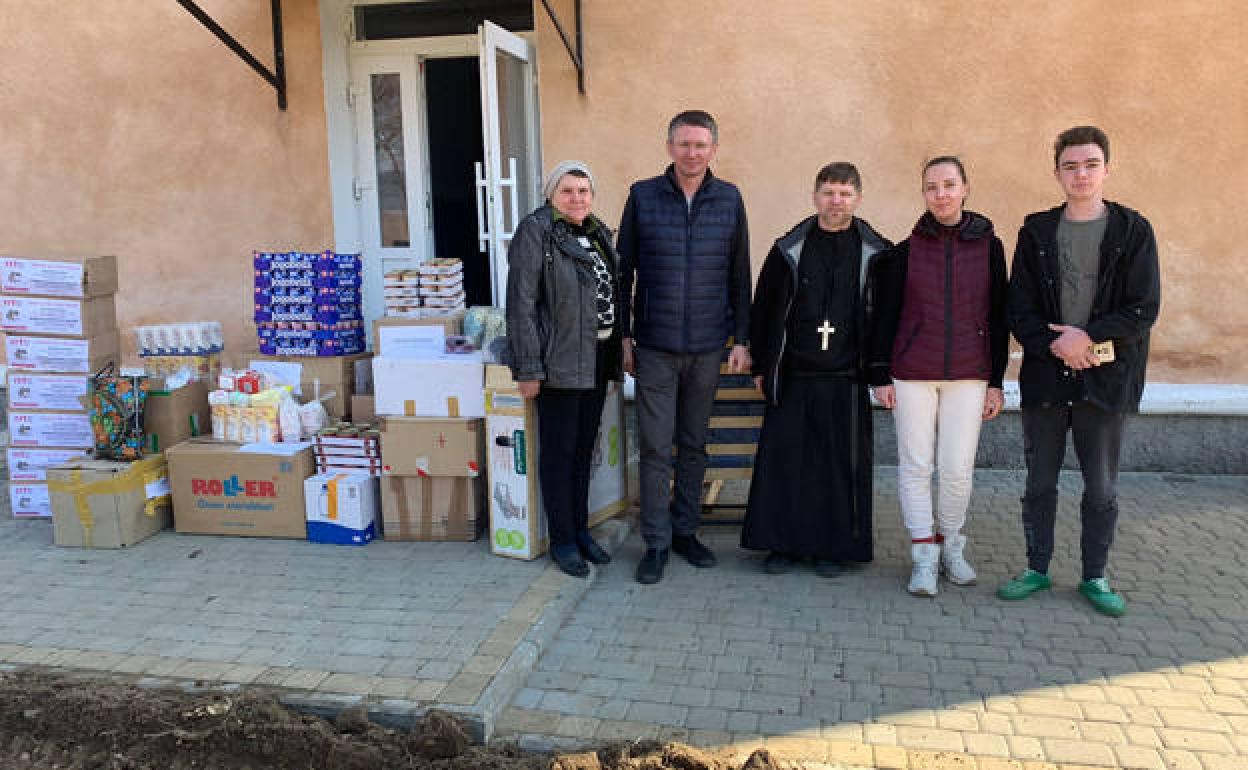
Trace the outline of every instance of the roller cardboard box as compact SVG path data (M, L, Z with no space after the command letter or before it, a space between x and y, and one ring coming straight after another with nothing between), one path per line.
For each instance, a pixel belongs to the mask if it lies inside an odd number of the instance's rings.
M251 356L248 365L254 366L254 362L275 362L299 365L299 380L296 394L300 401L311 400L316 392L318 383L321 396L333 392L335 396L325 401L325 407L331 418L342 419L351 416L349 411L355 383L355 362L372 358L372 353L360 353L351 355L323 357L307 356L272 356L257 354Z
M68 462L48 470L48 485L52 510L54 543L60 546L115 549L133 545L168 527L170 523L170 488L164 457L150 457L132 463L87 459Z
M252 447L193 439L166 450L173 499L175 530L180 533L291 538L306 539L304 480L314 474L313 452L309 445L254 447L263 451L248 451Z
M381 444L383 474L397 476L473 477L480 474L483 448L483 420L473 418L422 418L388 417L382 421Z
M114 300L112 295L84 299L72 299L17 296L0 296L0 331L21 334L42 334L84 338L96 337L116 330L117 326Z
M115 256L50 256L28 257L0 256L0 293L7 295L18 295L75 298L87 298L115 294L118 288L117 261Z
M94 337L85 339L8 334L4 339L6 365L10 370L91 374L97 372L108 364L120 362L120 340L118 332L114 329Z
M191 438L211 433L211 414L208 402L208 383L196 380L172 391L164 390L149 391L144 408L145 451L155 454Z
M387 540L442 541L473 541L479 538L484 530L486 516L481 478L450 477L383 476L380 480L382 493L383 537Z

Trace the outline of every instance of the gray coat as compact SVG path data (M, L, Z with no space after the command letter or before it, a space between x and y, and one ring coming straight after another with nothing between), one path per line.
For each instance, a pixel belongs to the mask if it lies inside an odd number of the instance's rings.
M583 390L595 387L598 320L596 305L596 286L589 253L581 246L565 221L555 219L551 206L544 204L518 224L508 251L509 265L506 312L511 374L516 381L541 380L547 387ZM607 377L616 380L622 379L618 323L620 299L619 259L608 228L591 215L592 223L599 228L602 254L613 274L617 327L608 347Z

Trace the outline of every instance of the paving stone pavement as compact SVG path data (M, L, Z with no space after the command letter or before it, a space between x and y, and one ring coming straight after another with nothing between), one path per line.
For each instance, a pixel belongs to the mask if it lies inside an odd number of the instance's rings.
M963 589L945 584L935 600L907 596L908 544L900 526L894 470L877 472L875 562L833 580L819 579L807 568L779 577L761 573L762 555L739 550L735 528L703 530L721 559L718 568L698 571L675 556L662 583L644 588L631 579L642 545L635 533L581 599L499 721L499 733L532 745L575 746L599 741L668 738L745 753L762 744L793 758L863 767L1022 770L1063 767L1112 767L1163 770L1227 770L1248 764L1248 477L1129 474L1122 477L1120 525L1108 572L1129 601L1129 614L1120 620L1098 616L1074 590L1079 578L1076 474L1063 474L1053 592L1011 604L995 599L995 586L1024 565L1019 506L1023 474L1012 471L978 471L967 535L980 583Z

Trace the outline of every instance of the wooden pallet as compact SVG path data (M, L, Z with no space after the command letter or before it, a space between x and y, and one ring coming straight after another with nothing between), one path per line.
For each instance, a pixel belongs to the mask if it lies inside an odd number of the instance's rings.
M708 459L702 498L702 523L707 524L741 524L745 511L743 501L724 503L719 500L726 481L751 480L758 438L763 419L764 401L753 386L752 378L747 374L730 373L726 361L721 363L720 380L710 421L707 447Z

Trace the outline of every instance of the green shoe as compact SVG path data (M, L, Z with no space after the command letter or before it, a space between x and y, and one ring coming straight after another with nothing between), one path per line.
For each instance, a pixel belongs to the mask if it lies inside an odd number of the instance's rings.
M1038 591L1051 589L1052 585L1051 579L1045 574L1030 569L1026 569L1016 577L1002 584L998 589L997 594L998 598L1005 600L1020 600L1028 597Z
M1086 597L1095 609L1102 614L1117 617L1124 615L1126 611L1125 601L1123 597L1111 589L1106 578L1102 577L1082 581L1079 585L1078 589L1081 594Z

